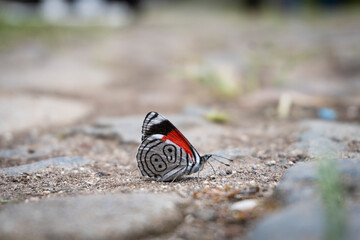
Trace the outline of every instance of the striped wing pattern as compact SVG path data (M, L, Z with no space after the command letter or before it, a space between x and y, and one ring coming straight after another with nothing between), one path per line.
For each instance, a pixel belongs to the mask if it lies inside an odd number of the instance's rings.
M137 155L137 160L138 166L143 176L147 176L155 178L159 181L170 181L182 175L187 174L192 166L190 156L185 151L185 150L168 140L165 141L161 140L164 135L156 134L146 138L139 147Z
M143 123L142 130L142 141L147 137L153 134L155 134L158 132L151 131L151 127L155 125L159 124L164 121L166 121L166 119L161 115L155 112L149 112L146 116Z
M190 174L200 170L203 166L200 155L190 143L176 127L168 120L161 115L155 112L149 112L145 117L142 128L142 142L139 147L136 157L139 169L143 176L147 176L155 178L159 181L171 181L185 174Z

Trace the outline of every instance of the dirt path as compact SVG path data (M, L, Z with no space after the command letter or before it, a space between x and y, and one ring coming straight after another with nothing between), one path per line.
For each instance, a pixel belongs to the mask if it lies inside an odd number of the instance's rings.
M280 178L286 170L298 162L308 160L307 154L294 150L303 129L294 120L315 116L316 104L307 105L310 96L322 100L324 96L337 100L342 99L338 108L350 103L357 106L359 100L354 89L357 83L350 79L346 84L337 81L343 77L332 70L333 62L327 58L329 54L335 54L335 61L340 59L339 53L355 42L348 38L348 46L341 45L345 40L341 34L352 30L357 37L360 33L355 25L349 25L336 31L320 21L313 25L294 18L285 23L276 18L255 20L238 17L232 12L197 11L186 9L167 11L152 10L127 29L109 33L103 38L81 42L75 47L66 47L55 51L45 45L40 47L41 56L36 52L18 56L14 53L13 58L22 60L21 65L27 69L26 76L15 68L5 68L11 61L6 59L1 70L1 97L5 99L26 95L31 99L45 96L85 104L87 109L82 115L51 122L41 117L21 132L2 132L0 168L14 167L60 156L78 156L88 159L87 164L73 168L50 168L31 174L24 173L16 176L0 175L0 209L23 202L36 202L42 199L72 196L129 193L163 193L176 194L181 198L190 199L191 204L183 214L185 219L178 227L163 235L146 237L151 239L245 239L254 222L276 207L264 200L271 196ZM163 183L141 178L135 159L138 142L125 141L122 129L117 132L116 126L94 127L94 122L103 117L111 117L115 122L129 116L144 116L153 109L166 115L196 118L195 122L180 121L180 128L201 154L222 150L235 160L229 168L213 162L216 174L208 164L198 177L194 175L172 183ZM293 109L298 109L286 120L278 120L277 115L277 103L284 92L291 92L299 86L300 79L304 79L298 95L294 95ZM207 120L202 113L209 113L209 109L217 109L225 113L230 119L221 124ZM250 211L238 211L233 209L234 203L248 199L256 199L256 207ZM328 41L330 51L318 49L325 35L337 36ZM321 89L312 88L314 80L320 85L326 82L328 87ZM5 111L20 111L26 105ZM15 148L14 153L4 151ZM38 111L50 112L45 108ZM135 123L130 121L129 128Z

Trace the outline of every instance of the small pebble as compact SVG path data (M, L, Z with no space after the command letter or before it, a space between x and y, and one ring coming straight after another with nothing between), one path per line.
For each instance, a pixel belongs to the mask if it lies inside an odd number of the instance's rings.
M329 108L322 108L318 110L318 117L322 119L329 120L333 120L337 118L337 114L336 110Z
M304 151L299 149L294 149L296 150L291 151L290 155L294 157L299 156L300 156L304 155Z
M216 219L218 216L216 212L217 211L215 211L211 209L201 209L199 210L194 212L194 216L197 218L199 218L203 220L209 222L207 221L212 221L216 220Z
M274 160L270 160L272 161L267 161L265 164L268 166L272 166L276 164L276 161Z
M192 223L194 221L194 217L193 216L189 214L189 216L188 214L185 218L185 222L188 223Z
M249 183L249 185L255 186L256 184L257 183L253 180L252 179Z
M258 205L258 200L252 199L246 199L248 200L243 200L235 203L230 206L230 209L234 211L246 211L250 210L254 208Z

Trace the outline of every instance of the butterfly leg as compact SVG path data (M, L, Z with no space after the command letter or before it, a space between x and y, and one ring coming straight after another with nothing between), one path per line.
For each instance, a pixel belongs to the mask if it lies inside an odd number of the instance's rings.
M183 168L175 168L170 171L160 178L160 181L169 181L174 179L174 175L176 179L179 176L183 175L186 169L186 167L181 167Z
M214 173L214 175L216 175L216 171L215 170L210 162L206 162L209 163Z
M181 172L170 182L172 183L176 180L178 176L181 176L179 175L183 172ZM186 168L185 166L185 168L184 171Z

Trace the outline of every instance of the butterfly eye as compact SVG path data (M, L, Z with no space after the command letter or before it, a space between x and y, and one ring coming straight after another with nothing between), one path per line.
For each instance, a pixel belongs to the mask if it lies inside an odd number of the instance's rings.
M162 167L161 163L158 167L161 169Z
M168 152L170 152L171 154L172 150L171 147L170 149L169 147Z

